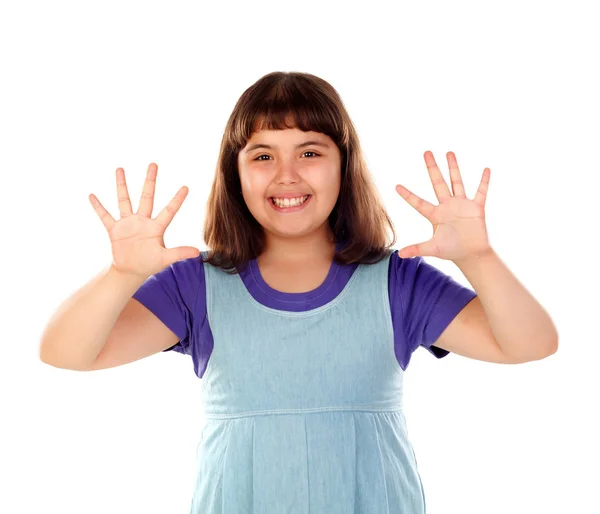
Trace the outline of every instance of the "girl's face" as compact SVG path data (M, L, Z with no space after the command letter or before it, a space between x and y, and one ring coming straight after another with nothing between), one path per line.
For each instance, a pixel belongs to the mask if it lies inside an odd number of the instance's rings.
M253 133L246 145L238 154L238 167L243 197L250 211L266 232L279 237L302 236L321 231L326 235L330 231L327 220L337 200L340 188L341 174L341 153L330 137L318 132L305 132L295 128L280 130L268 130Z

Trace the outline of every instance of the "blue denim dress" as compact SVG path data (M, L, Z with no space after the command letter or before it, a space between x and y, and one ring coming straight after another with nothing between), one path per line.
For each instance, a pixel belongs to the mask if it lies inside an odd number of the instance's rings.
M386 258L374 265L360 264L340 294L327 304L309 311L295 312L272 309L256 301L247 290L239 275L231 275L204 262L208 319L214 338L214 349L203 377L202 394L206 421L197 451L197 475L190 514L422 514L426 512L424 493L413 448L409 440L402 404L404 373L394 353L394 340L387 281L390 252Z

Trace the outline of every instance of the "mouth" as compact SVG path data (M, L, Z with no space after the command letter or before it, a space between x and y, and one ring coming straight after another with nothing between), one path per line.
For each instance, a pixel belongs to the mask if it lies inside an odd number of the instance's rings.
M288 199L283 200L281 199L276 200L274 197L269 197L269 203L276 211L281 212L295 212L304 209L311 199L312 195L308 194L298 200L291 201Z

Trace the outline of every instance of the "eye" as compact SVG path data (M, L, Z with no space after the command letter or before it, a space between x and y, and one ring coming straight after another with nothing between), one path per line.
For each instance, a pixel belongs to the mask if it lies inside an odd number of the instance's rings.
M254 159L252 160L258 161L262 161L261 157L271 157L266 154L261 154ZM314 154L315 156L319 156L320 155L315 152L311 151L307 151L303 152L303 155L307 153Z

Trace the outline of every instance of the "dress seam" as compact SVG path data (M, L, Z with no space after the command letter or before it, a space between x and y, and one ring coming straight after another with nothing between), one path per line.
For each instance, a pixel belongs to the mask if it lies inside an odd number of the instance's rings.
M304 418L305 441L306 457L307 481L307 498L308 514L310 514L310 499L311 495L310 488L310 466L308 446L308 440L306 422L306 418Z
M379 461L381 466L383 466L383 455L381 447L379 432L379 428L375 419L372 417L373 424L375 429L375 436L379 453ZM387 483L384 478L383 484L383 488L385 492L385 497L387 508L387 514L389 514L389 499ZM386 477L385 472L383 472L383 476Z
M392 311L390 306L389 285L389 267L391 264L393 256L393 252L388 255L388 264L385 268L384 280L382 280L383 286L383 307L386 321L386 325L388 332L388 337L392 341L387 343L391 348L391 352L394 363L393 365L397 373L403 375L406 370L402 366L398 359L396 352L395 341L395 327L394 327ZM404 333L405 340L407 340L405 335ZM402 305L401 307L401 313L402 311Z
M367 406L362 407L358 406L324 407L320 408L300 409L279 409L252 411L228 414L212 414L205 411L205 419L229 419L241 417L246 417L262 415L274 415L279 414L283 415L292 414L306 414L333 411L363 412L372 413L386 413L403 412L402 404L394 408L383 408L379 409Z

